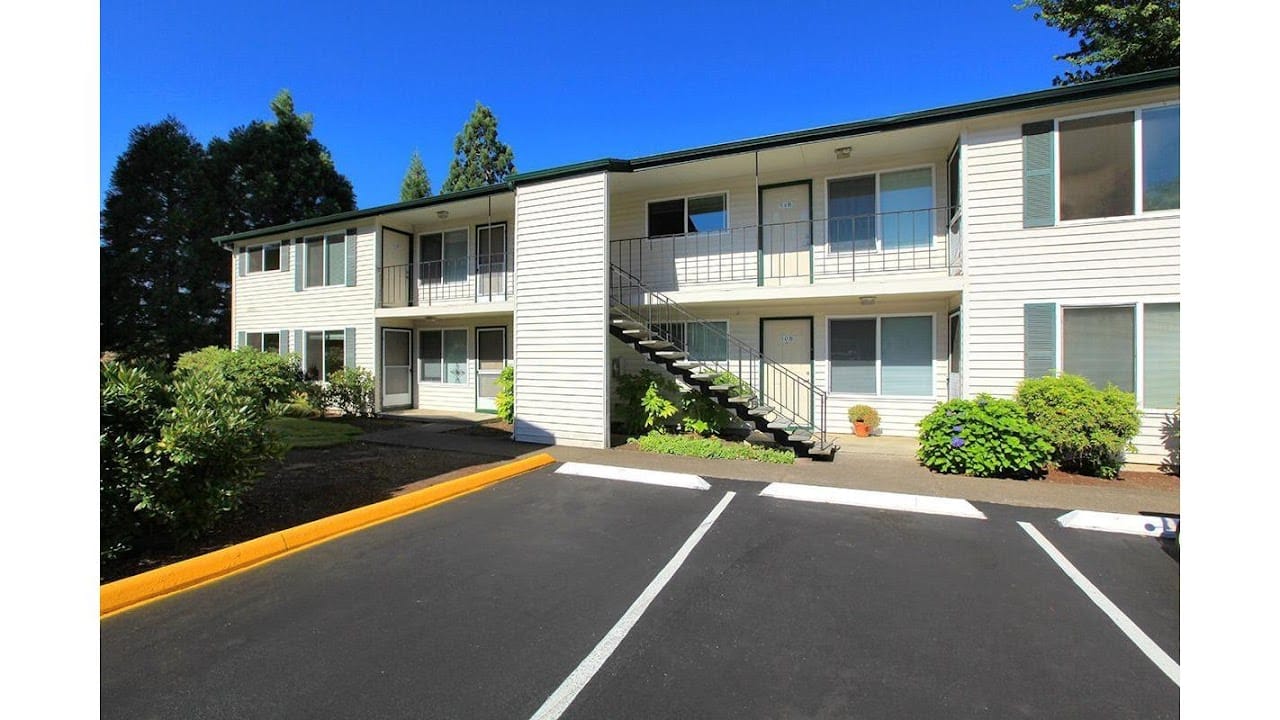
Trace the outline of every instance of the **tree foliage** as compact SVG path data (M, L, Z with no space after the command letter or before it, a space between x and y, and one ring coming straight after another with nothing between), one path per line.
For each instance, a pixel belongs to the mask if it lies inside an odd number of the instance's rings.
M210 243L216 227L211 218L205 150L178 120L169 116L157 124L140 126L131 131L129 144L112 171L100 220L100 348L128 357L173 361L186 349L222 342L228 337L227 296L231 269L225 252Z
M400 201L405 202L430 196L432 193L430 181L426 170L419 153L416 149L411 156L410 161L401 185L400 194Z
M314 121L310 113L297 114L289 90L283 90L270 102L274 121L256 120L233 129L226 139L216 138L209 143L208 152L220 233L232 233L352 210L356 208L354 191L348 179L338 172L326 147L312 136Z
M1093 0L1023 0L1015 9L1036 8L1034 19L1042 20L1049 26L1064 31L1072 38L1079 37L1079 50L1054 57L1058 60L1064 60L1079 69L1066 72L1054 79L1054 85L1064 85L1178 66L1180 62L1180 3L1176 0L1112 0L1108 2Z
M489 108L478 102L475 109L454 142L455 157L451 163L449 173L442 187L444 193L456 192L498 183L515 172L513 150L498 139L497 119Z

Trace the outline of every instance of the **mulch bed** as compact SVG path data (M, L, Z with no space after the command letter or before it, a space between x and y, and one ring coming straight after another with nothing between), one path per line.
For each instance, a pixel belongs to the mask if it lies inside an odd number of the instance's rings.
M236 514L227 517L213 534L175 546L168 544L142 548L129 557L101 565L100 582L108 582L382 500L443 481L444 475L477 465L495 463L496 457L458 452L388 446L357 441L329 448L291 450L283 461L269 465ZM361 427L366 433L413 424L373 418L344 418L341 422Z
M1042 482L1116 488L1127 488L1173 492L1179 492L1181 479L1178 475L1159 472L1122 470L1117 478L1110 480L1065 472L1055 469L1049 471L1047 476L1038 480Z

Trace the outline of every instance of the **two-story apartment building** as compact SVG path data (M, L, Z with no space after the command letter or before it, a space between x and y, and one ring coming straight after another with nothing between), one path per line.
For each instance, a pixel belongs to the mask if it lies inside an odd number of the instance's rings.
M650 361L717 395L742 418L815 458L830 455L829 432L849 432L846 409L861 402L878 408L886 435L915 435L917 423L938 401L984 393L1008 397L1023 378L1065 370L1136 393L1144 418L1133 461L1157 462L1165 455L1160 428L1179 401L1179 71L1175 69L627 160L608 159L516 175L497 185L216 238L234 252L233 342L301 354L306 371L321 379L340 366L361 365L376 373L379 407L491 411L498 372L515 365L517 440L601 447L609 445L613 379Z

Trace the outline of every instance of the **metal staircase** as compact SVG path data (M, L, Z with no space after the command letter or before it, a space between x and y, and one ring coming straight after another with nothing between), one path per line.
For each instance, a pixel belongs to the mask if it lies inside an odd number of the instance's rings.
M644 286L639 279L617 265L611 263L610 302L610 332L690 386L699 390L752 426L770 436L780 445L794 449L797 456L829 461L839 447L828 440L825 430L827 394L805 379L720 328L697 317L661 293ZM714 346L716 359L692 358L690 338L696 336L702 349Z

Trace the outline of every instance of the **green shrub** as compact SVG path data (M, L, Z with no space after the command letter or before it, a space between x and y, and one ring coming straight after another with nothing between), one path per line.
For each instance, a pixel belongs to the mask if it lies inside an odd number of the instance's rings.
M789 449L775 449L751 445L746 443L736 444L727 443L714 438L703 438L686 435L670 435L655 431L642 436L628 440L637 444L640 449L648 452L706 458L745 459L778 464L793 464L795 460L795 453Z
M374 381L371 371L358 366L346 368L330 373L324 395L325 399L324 406L336 408L346 415L363 416L372 416L374 412Z
M713 397L696 390L691 390L682 394L681 403L682 416L679 424L685 432L691 432L706 437L718 434L730 424L733 415Z
M1110 385L1105 390L1098 390L1085 378L1073 375L1024 380L1020 385L1014 398L1024 410L1029 420L1043 429L1054 448L1053 461L1063 470L1114 479L1122 465L1125 452L1134 450L1131 441L1139 429L1140 415L1137 409L1135 396Z
M197 351L185 353L179 357L174 373L175 379L184 379L199 374L211 374L225 379L233 384L237 392L255 398L264 407L283 402L289 402L295 393L302 389L303 375L300 369L298 356L294 354L286 355L249 348L233 350L215 347L208 347Z
M1053 451L1042 430L1030 422L1019 405L1011 400L996 399L984 394L973 400L953 400L940 404L917 424L920 428L918 458L923 465L937 472L989 477L1024 478L1043 475Z
M294 393L289 401L276 404L272 409L272 415L293 418L299 418L308 419L323 416L323 409L313 404L309 393L303 389Z
M235 509L260 472L262 461L281 457L282 449L265 426L268 413L259 395L245 392L245 386L215 372L189 371L170 379L155 370L108 362L101 365L100 478L100 551L103 561L119 556L143 541L190 539L206 533L225 514Z
M615 382L615 392L619 401L619 419L625 432L629 434L637 434L653 428L661 429L663 420L669 418L677 412L677 407L667 395L675 396L677 386L670 378L650 370L646 369L634 374L629 374L618 377Z
M515 418L514 407L514 366L508 364L502 370L497 380L499 390L495 400L497 413L500 419L507 423L513 423Z
M857 421L860 421L867 425L869 430L873 431L880 426L880 417L875 409L865 404L858 404L850 407L848 411L848 417L851 424Z

